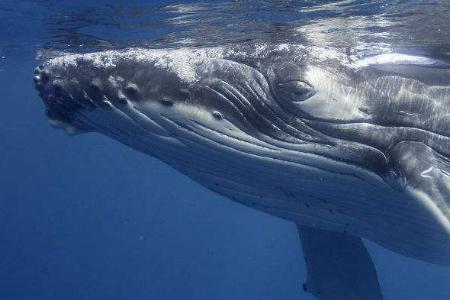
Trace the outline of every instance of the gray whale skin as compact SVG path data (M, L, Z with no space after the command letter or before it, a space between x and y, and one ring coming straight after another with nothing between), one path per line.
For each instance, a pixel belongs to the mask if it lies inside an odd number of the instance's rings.
M307 275L304 289L320 299L383 299L374 266L361 238L373 241L397 253L436 264L450 265L450 68L444 63L424 57L391 53L361 59L345 55L333 49L280 44L276 45L244 45L210 48L154 49L126 49L84 54L66 54L49 59L35 70L34 83L46 107L46 114L51 124L70 133L99 132L163 161L207 188L245 205L296 223L298 228L306 263Z

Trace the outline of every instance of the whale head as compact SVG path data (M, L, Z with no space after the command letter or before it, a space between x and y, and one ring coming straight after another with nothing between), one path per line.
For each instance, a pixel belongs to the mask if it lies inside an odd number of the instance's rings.
M450 78L445 68L436 69L421 65L404 63L403 56L400 64L372 63L373 69L361 63L351 67L341 58L321 52L317 56L301 47L286 50L282 47L271 51L213 48L191 49L127 49L84 54L68 54L50 59L35 70L34 83L46 107L46 114L51 124L70 133L99 132L163 161L208 188L243 204L304 225L365 237L403 254L438 263L450 264L448 256L450 230L448 202L448 161L450 140L447 136L450 128L446 112L438 108L447 103L449 88L441 83L435 86L418 75L440 73L436 78Z
M64 129L70 134L93 131L103 133L140 150L167 160L164 156L165 148L183 145L188 148L202 139L208 139L219 147L237 147L247 144L256 147L269 147L273 144L284 143L293 144L328 143L324 137L301 121L296 115L294 106L314 96L316 91L312 84L307 80L303 69L294 63L273 63L258 67L241 62L223 58L223 53L219 49L188 50L157 50L129 49L129 50L67 55L51 59L35 69L34 83L45 104L47 117L53 126Z

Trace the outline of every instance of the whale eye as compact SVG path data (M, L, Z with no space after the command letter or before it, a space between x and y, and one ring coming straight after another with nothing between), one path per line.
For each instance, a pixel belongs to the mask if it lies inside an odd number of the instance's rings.
M281 98L285 101L300 102L305 100L309 98L315 94L314 88L309 84L303 81L297 80L289 81L282 83L278 83L277 87L277 92L280 98Z

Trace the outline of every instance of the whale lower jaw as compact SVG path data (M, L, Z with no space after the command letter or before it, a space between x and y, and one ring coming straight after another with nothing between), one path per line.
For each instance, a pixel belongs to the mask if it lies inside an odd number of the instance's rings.
M184 155L182 160L173 159L169 164L209 189L246 206L303 225L362 237L373 241L393 251L407 256L437 264L450 265L450 237L447 223L439 221L434 210L427 208L428 204L417 200L417 196L413 190L406 193L395 178L382 178L364 169L315 155L297 152L295 156L285 149L277 153L277 158L273 157L274 150L262 148L250 152L240 141L233 147L224 146L219 150L213 146L217 141L196 141L191 138L181 139L193 153L201 153L202 157L195 155ZM207 165L209 171L203 173L201 165Z
M97 121L89 125L97 131L121 142L131 147L161 160L190 177L202 185L224 196L251 208L306 226L363 237L401 254L433 263L446 265L450 264L449 250L450 240L444 226L435 220L435 215L429 210L424 210L423 206L393 184L388 184L386 180L364 169L309 153L300 153L295 149L278 149L274 146L270 148L237 139L226 147L221 139L233 139L215 131L202 132L203 136L193 134L189 131L185 135L171 136L163 126L156 135L154 130L147 130L137 123L139 112L131 107L118 109L112 106L98 110L82 112L77 118ZM166 119L165 127L179 125ZM111 118L111 111L115 111L115 118ZM148 122L146 126L156 126Z

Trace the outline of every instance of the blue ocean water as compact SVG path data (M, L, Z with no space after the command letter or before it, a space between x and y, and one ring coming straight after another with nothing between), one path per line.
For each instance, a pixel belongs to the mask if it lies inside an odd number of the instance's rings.
M213 2L177 1L22 1L0 0L0 85L2 92L0 121L0 299L314 299L301 289L305 276L304 264L295 225L241 206L208 191L158 161L98 134L89 134L72 137L50 127L43 115L44 107L32 86L32 71L36 64L37 53L48 55L55 51L82 52L134 45L157 47L200 46L252 40L258 41L318 43L347 48L358 56L391 48L423 53L448 60L450 56L450 33L448 19L450 10L445 1L229 1ZM385 299L450 299L450 269L410 259L388 251L372 243L367 243L377 267ZM412 28L411 24L424 24Z

